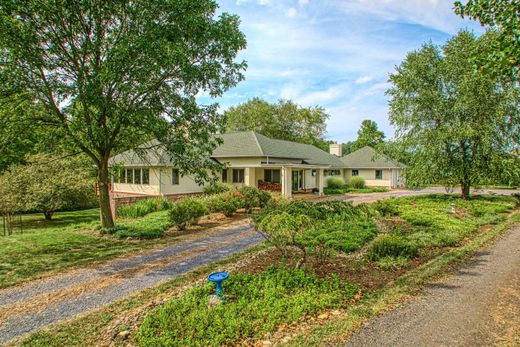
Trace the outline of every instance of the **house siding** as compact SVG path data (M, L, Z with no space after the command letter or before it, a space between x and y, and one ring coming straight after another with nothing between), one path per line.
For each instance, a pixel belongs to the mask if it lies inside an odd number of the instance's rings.
M392 188L393 184L392 183L392 169L368 169L354 168L344 169L344 177L347 182L352 176L352 170L358 170L359 176L365 179L366 186L373 187L383 187ZM376 170L382 170L382 179L375 179L375 174Z

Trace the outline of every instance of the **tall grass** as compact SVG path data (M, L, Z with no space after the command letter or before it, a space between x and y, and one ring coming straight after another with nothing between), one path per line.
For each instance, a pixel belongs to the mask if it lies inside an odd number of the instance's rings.
M142 217L150 213L169 209L173 206L173 202L166 198L149 198L151 199L141 200L133 204L119 207L118 212L118 216L124 218L137 218Z

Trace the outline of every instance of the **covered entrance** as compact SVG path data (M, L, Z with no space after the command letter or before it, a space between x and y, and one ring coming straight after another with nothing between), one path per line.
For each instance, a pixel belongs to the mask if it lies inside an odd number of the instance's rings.
M292 172L292 192L296 192L300 191L304 189L304 172L303 170L299 170L293 169Z

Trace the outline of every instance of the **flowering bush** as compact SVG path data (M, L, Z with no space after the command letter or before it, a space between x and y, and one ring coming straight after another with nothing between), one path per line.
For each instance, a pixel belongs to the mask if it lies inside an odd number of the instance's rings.
M227 192L215 195L207 199L207 203L210 213L222 213L229 217L235 213L238 208L243 208L245 201L243 196L240 192L236 191Z

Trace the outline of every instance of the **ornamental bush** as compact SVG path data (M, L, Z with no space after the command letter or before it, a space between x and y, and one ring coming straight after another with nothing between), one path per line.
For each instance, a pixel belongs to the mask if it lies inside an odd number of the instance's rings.
M349 186L353 188L360 189L365 188L365 179L362 177L358 176L354 176L349 179Z
M252 209L257 207L262 208L266 206L270 201L272 197L270 193L266 191L261 190L255 187L244 187L238 190L242 194L244 202L244 207L249 214L252 210Z
M385 257L401 257L412 258L417 256L419 251L419 246L415 243L410 241L403 237L394 235L384 235L379 238L375 240L369 247L367 254L368 258L372 260L378 260Z
M343 178L339 177L329 177L326 182L327 182L327 188L334 189L339 189L344 188L345 184L345 182Z
M206 203L210 213L222 213L229 217L235 213L237 209L244 207L244 199L241 193L237 191L233 191L215 195L210 197L206 201Z
M184 230L189 225L197 223L199 218L207 214L208 213L208 209L205 204L198 199L194 198L190 198L188 199L184 199L174 203L169 213L169 218L172 226L176 226L179 230Z
M229 184L217 182L204 187L203 190L204 193L210 195L222 193L231 191L233 190L233 186Z

